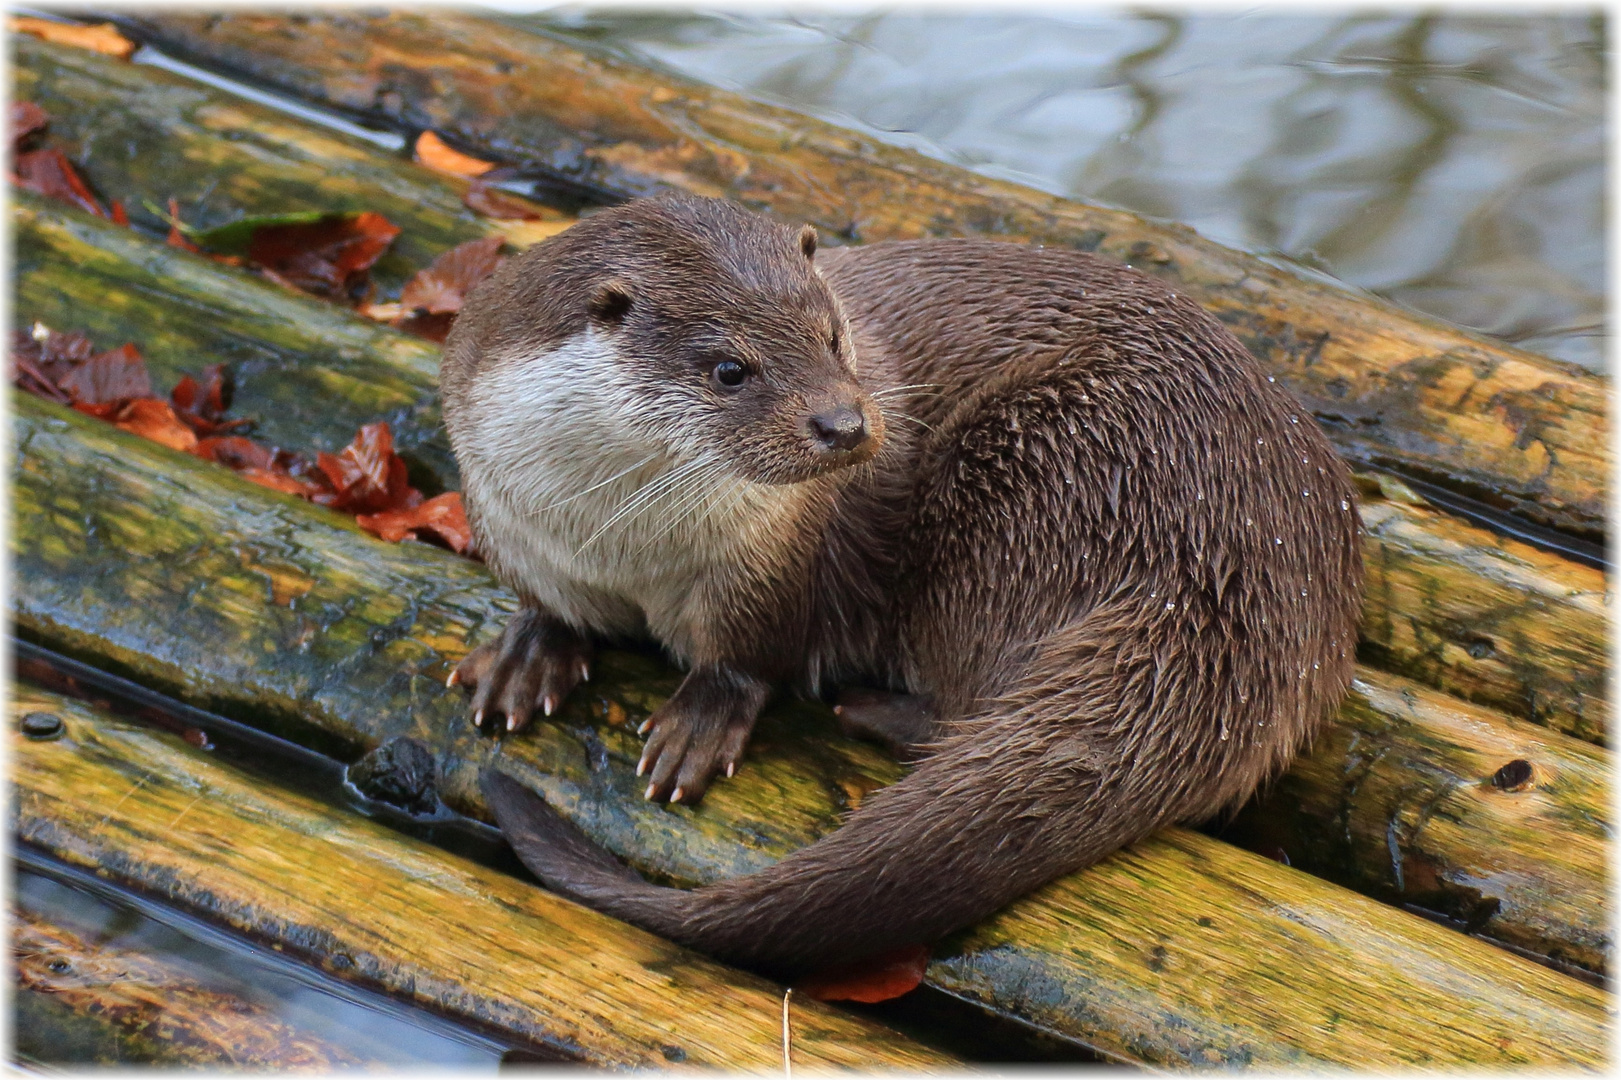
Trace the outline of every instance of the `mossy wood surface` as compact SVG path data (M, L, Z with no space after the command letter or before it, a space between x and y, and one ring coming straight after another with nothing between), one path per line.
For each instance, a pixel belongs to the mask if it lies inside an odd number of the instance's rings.
M1590 742L1607 743L1610 587L1605 573L1465 522L1425 504L1400 483L1380 477L1387 494L1363 492L1361 507L1366 575L1359 649L1361 658L1466 699Z
M236 374L237 392L233 415L255 418L259 437L292 448L338 449L363 422L388 419L400 450L420 468L412 476L428 491L459 487L455 464L439 421L436 346L111 224L24 194L14 207L15 311L21 321L41 320L57 329L85 329L105 348L130 340L141 346L161 390L171 387L182 371L225 360ZM1604 695L1608 658L1604 573L1495 534L1428 507L1387 480L1394 497L1364 494L1365 555L1369 571L1362 625L1364 657L1461 696L1593 741L1604 741L1608 710Z
M318 126L152 66L118 61L90 51L50 44L26 35L13 36L13 99L32 101L52 116L46 144L65 152L104 201L121 200L134 226L161 235L168 231L167 202L174 198L186 226L207 229L253 215L308 211L380 213L402 230L371 272L380 299L394 299L406 280L444 251L465 241L497 233L524 241L535 226L480 217L461 202L469 181L440 175L363 140Z
M340 1068L379 1067L383 1064L289 1023L264 1006L208 984L178 964L136 950L107 946L14 905L11 911L13 1041L15 1054L44 1062L102 1066L158 1065L162 1066L326 1071ZM56 708L57 702L25 689L16 699L30 708Z
M179 738L115 719L69 699L14 684L12 714L42 709L64 717L67 733L57 741L33 742L11 729L14 829L21 840L307 958L328 970L543 1045L576 1060L616 1067L701 1067L754 1070L781 1069L781 987L711 961L520 881L401 835L369 819L272 787L215 762ZM794 1063L806 1068L939 1068L951 1059L879 1026L812 1001L793 1003Z
M431 127L471 150L511 163L544 167L579 184L625 194L645 194L666 186L733 198L848 241L955 235L978 235L1094 250L1160 275L1213 310L1321 420L1344 454L1357 462L1405 469L1530 518L1589 538L1603 535L1609 467L1607 381L1593 373L1477 336L1345 288L1328 285L1204 240L1185 227L1160 224L980 176L794 113L463 14L347 13L332 16L180 13L144 15L109 12L127 32L188 59L411 133Z
M237 388L231 415L255 419L254 437L296 451L341 450L365 422L389 421L400 453L419 462L446 485L459 488L453 457L441 426L437 385L439 351L436 345L359 317L341 307L294 293L198 255L172 248L130 230L22 192L13 192L13 317L22 327L39 320L56 331L82 330L102 349L133 342L145 357L156 392L166 396L184 372L198 372L209 363L226 363Z
M1476 707L1385 673L1362 667L1336 724L1258 802L1250 804L1221 835L1252 850L1283 851L1295 866L1385 899L1446 914L1477 932L1591 971L1607 973L1612 949L1609 859L1612 840L1610 754L1590 744Z
M221 470L37 400L17 400L13 611L27 636L186 700L352 756L394 735L414 735L435 748L447 803L481 817L475 770L496 757L598 840L656 878L687 884L737 874L767 863L836 826L840 813L900 771L871 748L836 737L825 708L798 702L769 710L738 778L718 784L700 809L647 804L632 770L641 745L633 728L676 683L668 668L640 656L608 652L586 694L575 694L559 716L497 746L472 731L460 694L445 692L441 681L470 645L491 636L514 603L479 565L421 545L384 545L332 514L247 484ZM1226 1060L1335 1062L1596 1060L1604 994L1524 960L1216 841L1174 830L1019 904L938 953L930 981L1123 1058L1168 1063ZM1278 1035L1273 1015L1299 996L1324 1005L1354 997L1362 1004ZM1333 928L1302 935L1300 921L1326 928L1349 924L1413 961L1398 968L1360 963L1362 945ZM1200 958L1167 966L1154 958L1168 927L1197 928ZM1431 1029L1442 1016L1457 1036L1438 1041ZM1114 962L1132 948L1143 964ZM1205 877L1205 863L1232 877Z

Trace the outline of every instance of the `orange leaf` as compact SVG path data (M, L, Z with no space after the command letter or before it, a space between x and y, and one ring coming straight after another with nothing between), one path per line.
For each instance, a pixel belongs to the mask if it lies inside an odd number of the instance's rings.
M280 470L259 468L250 466L239 470L237 474L252 482L268 488L308 499L316 489L285 472Z
M503 261L498 253L504 241L501 236L491 236L462 243L437 257L431 266L416 273L403 289L400 298L401 307L409 311L421 311L433 314L458 313L471 289L496 270Z
M118 414L114 422L120 428L177 450L190 451L197 447L198 439L192 429L180 420L168 403L154 397L140 397L129 402Z
M111 203L111 219L115 224L126 227L130 226L130 221L128 217L127 212L122 202L114 199Z
M69 159L59 150L49 148L24 153L16 156L13 162L14 176L20 186L45 196L68 202L98 217L107 217L107 214L96 200Z
M318 454L317 467L333 487L332 493L313 496L316 502L348 513L373 513L414 507L422 502L422 495L408 484L406 463L392 452L392 434L386 421L362 426L352 443L337 456L323 451Z
M334 297L345 294L386 250L401 230L379 214L368 211L352 215L335 215L312 222L260 226L254 232L248 246L248 258L262 266L274 279L298 288Z
M410 509L389 511L371 515L357 515L356 520L361 527L387 541L398 542L409 533L427 533L441 541L453 551L463 553L471 546L472 538L459 492L447 492Z
M795 988L808 995L821 1001L848 1000L866 1003L876 1003L900 996L920 985L930 958L931 949L923 944L896 948L855 962L831 966L808 977Z
M50 117L43 109L31 102L18 101L11 104L9 115L12 144L14 153L33 136L45 130L50 122Z
M430 130L423 130L415 145L415 159L420 163L434 170L451 175L473 178L483 175L495 167L493 163L457 151L448 146L437 134Z
M109 23L90 25L57 22L25 16L13 16L10 21L10 28L15 33L26 33L56 44L85 49L127 60L137 48L136 43L125 38Z
M511 197L483 182L475 180L463 196L463 203L476 213L488 218L507 220L539 220L542 214L527 204Z

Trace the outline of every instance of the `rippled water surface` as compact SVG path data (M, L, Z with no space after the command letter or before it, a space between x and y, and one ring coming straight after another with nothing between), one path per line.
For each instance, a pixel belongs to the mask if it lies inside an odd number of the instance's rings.
M935 156L1054 191L1187 223L1219 242L1292 258L1413 307L1589 367L1604 367L1605 21L1599 14L1301 15L1203 13L1189 16L1098 11L1040 16L899 13L771 15L662 12L647 15L569 8L518 17L518 24L583 36L707 82L879 133Z

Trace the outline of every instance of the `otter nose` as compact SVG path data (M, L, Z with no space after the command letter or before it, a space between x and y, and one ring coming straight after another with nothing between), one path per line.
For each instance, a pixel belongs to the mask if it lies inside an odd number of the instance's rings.
M868 437L865 417L856 407L845 405L826 413L811 415L808 425L813 436L826 449L832 451L848 451L856 448Z

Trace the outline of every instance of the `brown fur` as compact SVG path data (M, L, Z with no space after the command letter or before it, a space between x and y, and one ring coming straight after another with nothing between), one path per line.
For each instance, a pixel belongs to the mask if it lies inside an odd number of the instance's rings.
M696 611L706 652L686 656L694 673L655 720L653 767L667 785L735 760L769 683L861 680L918 695L906 716L936 718L921 761L905 779L868 799L838 831L764 871L690 892L654 888L603 859L537 800L497 775L487 782L493 808L522 856L551 887L722 958L783 974L952 931L1166 823L1201 819L1237 802L1288 762L1348 686L1361 580L1357 516L1350 476L1307 414L1269 380L1219 322L1154 279L1087 254L970 240L894 243L823 253L807 275L798 234L722 204L680 196L605 212L538 248L472 301L449 345L444 388L450 427L484 356L578 333L605 278L628 285L633 300L618 339L662 379L691 380L703 333L721 335L758 360L769 384L729 433L741 473L790 483L802 496L754 567L729 576ZM838 397L888 414L860 455L819 463L791 438L806 412ZM653 397L632 404L653 423L705 425L711 416L667 416Z

